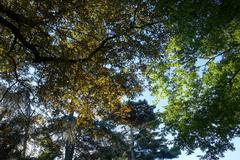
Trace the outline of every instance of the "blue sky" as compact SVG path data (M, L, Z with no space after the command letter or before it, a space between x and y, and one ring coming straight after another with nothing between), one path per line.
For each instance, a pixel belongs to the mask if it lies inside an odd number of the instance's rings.
M225 158L220 158L220 160L240 160L240 138L236 138L231 142L233 142L235 147L235 151L228 151L224 153ZM199 156L198 158L197 155L201 155L203 153L199 150L196 150L193 154L189 155L186 155L185 152L182 152L182 155L178 156L180 157L174 160L199 160ZM148 104L153 104L153 102L154 98L151 96L149 91L145 91L142 96L141 96L137 99L145 99L150 103ZM164 100L157 105L157 109L161 110L164 108L161 106L164 106L168 103L166 102L168 101Z

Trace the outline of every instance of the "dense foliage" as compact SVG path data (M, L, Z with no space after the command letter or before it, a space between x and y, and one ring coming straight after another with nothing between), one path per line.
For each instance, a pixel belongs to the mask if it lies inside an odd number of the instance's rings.
M239 137L240 89L240 56L239 52L240 36L240 3L236 0L125 0L121 1L109 0L78 1L56 0L43 1L37 0L2 0L0 4L0 118L0 152L1 158L44 159L65 158L65 160L78 159L133 159L175 158L179 155L179 149L187 149L190 153L199 148L206 153L202 159L218 159L227 149L234 149L231 140L235 137ZM147 86L158 100L164 97L168 99L168 104L162 113L153 112L154 106L149 105L144 101L135 102L129 101L140 95ZM168 142L165 136L170 133L174 136L174 143Z
M170 5L171 11L169 18L169 26L167 26L171 31L165 50L165 56L162 64L157 61L151 65L149 77L153 87L154 95L159 99L167 96L168 103L163 114L163 119L168 130L175 135L177 141L182 148L187 149L191 154L197 147L206 153L203 159L218 159L227 149L233 149L233 145L230 141L235 137L239 137L240 90L240 49L240 34L239 13L240 3L237 1L185 1Z

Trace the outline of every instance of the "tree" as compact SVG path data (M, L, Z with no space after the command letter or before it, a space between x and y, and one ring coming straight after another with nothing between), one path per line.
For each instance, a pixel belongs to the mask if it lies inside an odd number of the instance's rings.
M169 21L167 27L172 30L165 48L165 53L167 54L161 64L157 61L153 63L148 72L155 96L159 99L161 97L168 97L168 103L163 114L163 119L170 133L174 134L177 142L183 149L187 149L191 153L198 147L206 153L202 158L205 159L217 159L223 155L223 152L229 149L233 150L233 145L230 141L235 137L239 137L239 107L240 103L239 88L240 84L239 51L239 20L240 16L238 11L239 7L239 2L235 1L226 1L181 1L172 2L168 9L168 17Z
M85 129L83 128L80 129L79 136L77 136L76 151L76 158L87 160L90 159L108 160L124 158L124 154L127 150L127 145L125 141L124 140L124 134L116 129L117 125L116 125L110 121L106 120L102 120L100 121L95 121L93 126L91 128L87 127Z
M28 114L26 123L21 123L24 129L20 129L16 126L12 128L14 133L24 133L20 143L24 149L20 151L23 158L27 158L26 153L28 143L36 143L36 136L40 141L45 141L46 154L50 150L55 152L54 157L59 155L58 145L46 146L56 143L66 147L72 158L73 149L69 149L68 141L61 135L55 136L61 139L61 144L55 141L52 135L45 134L41 137L42 128L47 128L71 135L75 135L76 126L87 126L91 124L97 119L104 119L109 113L113 112L125 97L132 98L140 94L145 87L145 80L143 76L147 76L152 88L153 93L158 97L163 94L168 96L169 103L164 112L161 116L166 125L166 129L175 135L177 145L190 151L199 148L206 151L206 158L217 159L224 151L233 147L230 141L233 137L239 136L239 57L239 6L238 0L205 0L201 1L151 0L141 0L123 1L111 0L81 1L53 0L49 1L27 0L6 0L0 2L0 66L0 106L3 113L12 113L11 118L1 112L1 118L8 121L1 122L8 124L13 118ZM24 110L23 114L19 114L19 106ZM33 124L28 123L30 118L34 119ZM59 125L65 129L60 129L55 126ZM69 117L74 117L70 124ZM20 142L16 141L13 148ZM2 139L8 135L4 133ZM30 111L35 111L29 116ZM200 60L203 64L199 64Z
M135 2L121 1L123 2L103 0L87 2L83 1L54 1L20 0L0 1L0 30L1 34L0 53L0 60L1 64L0 71L0 103L7 103L1 108L10 109L11 98L25 90L28 92L28 96L29 102L23 103L29 105L40 115L42 124L35 123L32 127L41 130L41 128L48 127L49 120L60 119L64 116L77 115L76 120L76 124L81 125L87 124L94 121L96 117L103 117L106 113L111 112L124 96L133 97L141 92L142 88L141 69L144 69L149 60L157 56L160 45L159 40L162 33L160 28L153 27L158 25L158 20L148 3L144 2ZM39 139L41 145L45 147L54 141L52 137L44 133L44 137ZM158 36L152 35L159 30ZM48 154L47 151L41 155ZM41 136L41 133L35 137ZM27 144L27 138L24 143Z
M118 123L124 125L128 128L128 139L129 149L128 156L130 160L144 160L163 159L167 158L170 159L177 158L181 151L174 145L171 149L168 145L168 142L164 134L160 128L160 122L158 117L158 113L154 112L155 107L148 104L146 100L136 102L132 101L129 101L121 106L120 105L114 113L113 111L113 119Z
M31 91L30 97L35 97L39 104L59 108L63 108L71 114L72 112L79 113L79 119L83 119L84 115L92 115L89 113L98 108L104 108L108 112L119 103L121 98L125 96L131 97L141 92L142 81L139 75L140 68L147 64L147 62L158 55L158 49L160 46L159 37L152 37L162 35L161 28L158 28L157 19L151 10L149 4L144 2L132 3L125 1L118 4L114 1L81 2L77 1L70 2L66 1L60 2L59 1L43 2L31 0L23 0L21 1L4 1L0 3L1 11L1 15L0 19L2 38L1 49L1 62L3 66L1 70L1 84L3 92L1 100L11 91L17 87L21 87L26 88Z
M167 143L169 143L164 137L161 132L161 131L154 130L150 130L145 128L142 128L136 136L136 148L135 146L136 159L143 160L165 159L171 159L178 158L178 156L181 153L178 147L176 146L175 146L171 148L168 145L167 147Z

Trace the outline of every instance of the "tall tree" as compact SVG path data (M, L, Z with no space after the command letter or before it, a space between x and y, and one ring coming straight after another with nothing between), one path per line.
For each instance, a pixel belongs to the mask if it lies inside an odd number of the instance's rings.
M239 21L240 17L239 13L240 3L234 0L228 1L223 0L217 1L184 1L177 1L167 4L168 8L168 17L169 22L165 26L171 30L164 52L166 55L161 64L159 61L154 62L148 71L154 94L157 98L168 97L168 104L165 109L163 119L169 131L175 135L177 141L182 148L186 149L191 153L198 147L206 153L202 158L205 159L217 159L222 156L225 150L234 149L231 140L235 137L239 137L239 113L240 99L239 90L240 66L239 46L240 48L239 33L240 29Z
M114 117L112 118L118 123L124 125L128 128L129 149L128 156L130 160L144 160L163 159L167 158L170 159L177 158L180 153L179 147L173 145L172 149L167 145L170 141L168 142L164 134L159 127L160 123L158 116L158 113L154 112L155 107L148 104L146 100L136 102L129 101L121 106L119 106L115 112L113 112Z
M1 27L0 60L1 64L0 73L0 103L12 103L8 96L18 95L21 90L27 90L29 93L28 98L31 99L31 105L37 113L42 115L43 123L40 128L47 127L49 119L60 119L65 115L73 114L77 116L76 125L86 124L98 118L111 111L120 101L125 96L132 97L141 92L143 83L140 77L140 68L144 67L148 61L157 56L160 45L159 40L163 34L160 26L150 3L143 1L136 2L124 1L111 1L107 0L93 1L60 1L56 0L50 1L20 0L0 1L0 23ZM44 139L40 141L47 141L47 144L40 142L41 144L46 146L54 140ZM27 124L25 127L26 138L29 133ZM9 109L11 105L3 105L3 109ZM57 115L54 117L51 112L56 112ZM66 145L66 155L68 152L68 145ZM24 141L26 146L28 139ZM45 134L46 138L50 136ZM157 36L153 34L157 32Z
M160 47L160 41L164 36L161 30L161 25L159 24L151 3L141 2L133 2L123 1L119 4L114 1L108 1L104 0L87 2L83 1L75 1L71 2L65 1L45 1L24 0L20 1L4 1L0 3L1 13L0 21L1 27L1 48L0 52L2 65L1 72L2 99L12 90L18 86L31 90L30 98L33 97L43 105L59 108L63 108L70 113L74 112L79 115L79 119L89 118L93 118L91 113L98 108L105 108L106 112L111 111L114 106L120 102L121 98L125 96L130 97L135 95L141 91L142 80L139 75L139 69L145 65L150 60L158 55L158 51Z

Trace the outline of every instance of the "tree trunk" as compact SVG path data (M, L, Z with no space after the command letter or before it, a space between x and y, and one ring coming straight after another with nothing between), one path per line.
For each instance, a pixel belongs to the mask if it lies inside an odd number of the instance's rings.
M130 131L130 138L131 142L130 147L131 156L131 160L136 160L134 152L134 140L133 129L131 126Z
M25 159L26 158L27 144L27 143L29 136L29 127L27 124L27 127L25 129L25 133L23 143L23 150L22 155Z
M65 151L65 160L72 160L73 159L74 149L75 145L68 141L66 142Z
M66 141L65 152L65 159L63 160L72 160L73 158L74 151L75 145L72 141L68 140ZM71 121L75 120L74 119L73 117L74 113L73 112L69 114L68 120L71 124Z
M29 133L31 117L31 107L29 102L28 105L25 111L25 124L26 122L24 129L25 134L24 132L23 146L23 150L22 155L25 159L26 158L26 154L28 147L27 149L27 144L29 137ZM29 96L28 94L27 99Z

